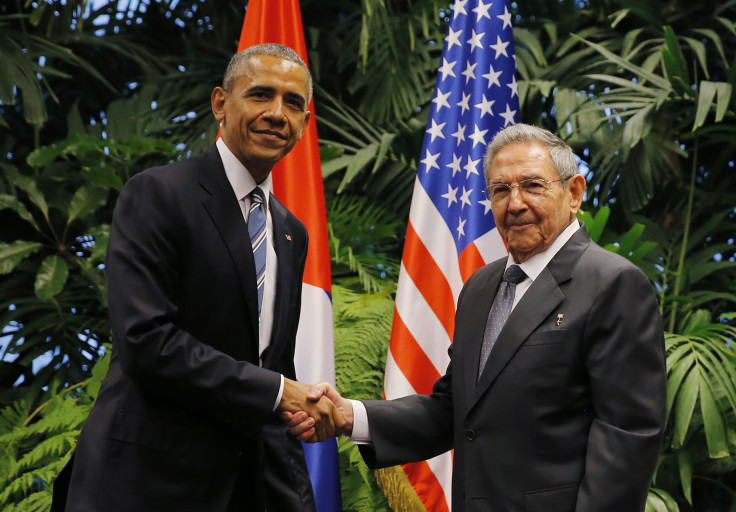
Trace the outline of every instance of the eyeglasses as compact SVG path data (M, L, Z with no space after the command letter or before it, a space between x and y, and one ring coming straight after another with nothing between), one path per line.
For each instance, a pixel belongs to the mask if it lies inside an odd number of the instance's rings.
M549 184L557 182L564 183L570 178L551 180L546 180L539 178L529 178L520 181L514 184L510 184L505 182L492 182L486 189L487 195L492 202L501 202L509 198L513 187L518 187L519 191L525 198L538 197L544 195L549 188Z

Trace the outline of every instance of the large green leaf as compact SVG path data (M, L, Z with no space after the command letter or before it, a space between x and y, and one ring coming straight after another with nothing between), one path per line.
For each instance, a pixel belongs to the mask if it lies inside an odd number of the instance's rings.
M732 89L731 84L724 82L719 82L701 81L699 85L699 90L696 113L693 123L692 131L696 130L703 125L717 95L715 121L720 122L724 117L729 105Z
M0 275L10 273L23 259L39 250L42 245L36 242L18 240L11 243L0 242Z
M692 504L692 476L693 470L692 461L690 453L687 449L681 449L677 451L678 457L678 462L680 477L680 479L684 494L689 503Z
M67 265L63 258L57 255L46 257L42 263L37 273L34 288L36 296L43 300L48 300L52 298L56 295L63 289L68 277L69 270Z
M712 458L721 458L730 456L726 441L726 433L724 421L720 408L711 389L707 386L700 386L700 403L709 455Z
M18 172L16 168L9 167L5 167L7 177L11 184L26 192L31 202L37 206L47 220L49 219L49 208L44 195L39 189L35 180Z
M35 220L23 203L22 203L14 196L6 194L0 194L0 209L10 209L14 211L24 220L30 223L38 231L39 227Z
M67 224L71 224L75 219L83 217L93 212L98 208L102 206L106 203L108 195L108 190L102 187L86 186L79 189L74 195L69 203Z
M680 78L682 87L680 92L685 92L690 83L690 74L688 68L688 64L685 58L674 31L670 26L664 26L665 46L662 50L664 65L671 82L677 88L678 83L676 79Z
M674 433L672 443L673 448L680 448L684 445L686 436L690 425L697 401L699 389L701 382L697 367L694 371L689 372L679 390L677 390L678 396L675 405L675 422Z
M680 510L676 502L669 493L661 489L654 488L650 488L646 504L645 512L679 512Z

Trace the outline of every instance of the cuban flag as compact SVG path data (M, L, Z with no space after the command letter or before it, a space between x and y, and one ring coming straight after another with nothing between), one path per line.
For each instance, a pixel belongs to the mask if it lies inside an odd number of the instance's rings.
M307 228L309 235L309 245L303 282L300 322L297 334L295 359L297 379L310 384L324 380L335 386L333 320L331 294L331 274L325 201L313 100L307 108L312 112L312 117L300 141L272 170L274 194ZM237 51L261 43L279 43L294 49L307 64L308 62L300 9L299 0L249 0ZM337 444L334 438L321 443L304 445L307 463L319 512L337 512L342 510L340 490Z
M430 394L434 383L445 371L449 362L447 351L452 341L456 303L463 284L473 272L485 264L508 254L495 226L490 203L484 192L485 185L483 163L486 146L500 129L519 120L518 84L516 80L511 19L507 0L455 0L450 25L444 44L415 183L399 280L387 362L384 389L385 399L392 399L416 393ZM452 453L448 452L431 460L402 466L419 498L429 512L449 511L451 502Z

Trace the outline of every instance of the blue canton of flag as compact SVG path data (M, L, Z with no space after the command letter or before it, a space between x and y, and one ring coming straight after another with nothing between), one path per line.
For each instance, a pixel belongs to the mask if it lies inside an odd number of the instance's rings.
M471 243L494 227L490 203L484 191L483 159L487 145L499 130L519 121L518 85L516 80L511 19L507 1L456 0L448 33L445 39L441 65L439 69L419 165L418 178L453 234L458 255Z

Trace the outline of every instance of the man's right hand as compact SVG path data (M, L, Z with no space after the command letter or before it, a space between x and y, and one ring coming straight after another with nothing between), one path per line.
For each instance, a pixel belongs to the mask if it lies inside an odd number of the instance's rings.
M345 431L346 422L343 414L329 398L322 388L301 383L285 378L284 383L284 389L281 400L277 409L282 412L282 418L291 422L295 413L299 414L299 424L307 423L299 430L303 434L309 430L310 436L298 436L300 440L312 442L322 441L330 437L337 437Z
M353 429L353 410L352 403L348 400L341 397L337 391L327 382L320 382L311 387L306 397L311 401L318 403L326 398L332 402L344 418L344 425L342 430L335 435L343 433L350 435ZM323 440L314 420L306 410L296 412L286 411L282 412L281 417L287 423L290 428L290 433L303 442L314 442Z

